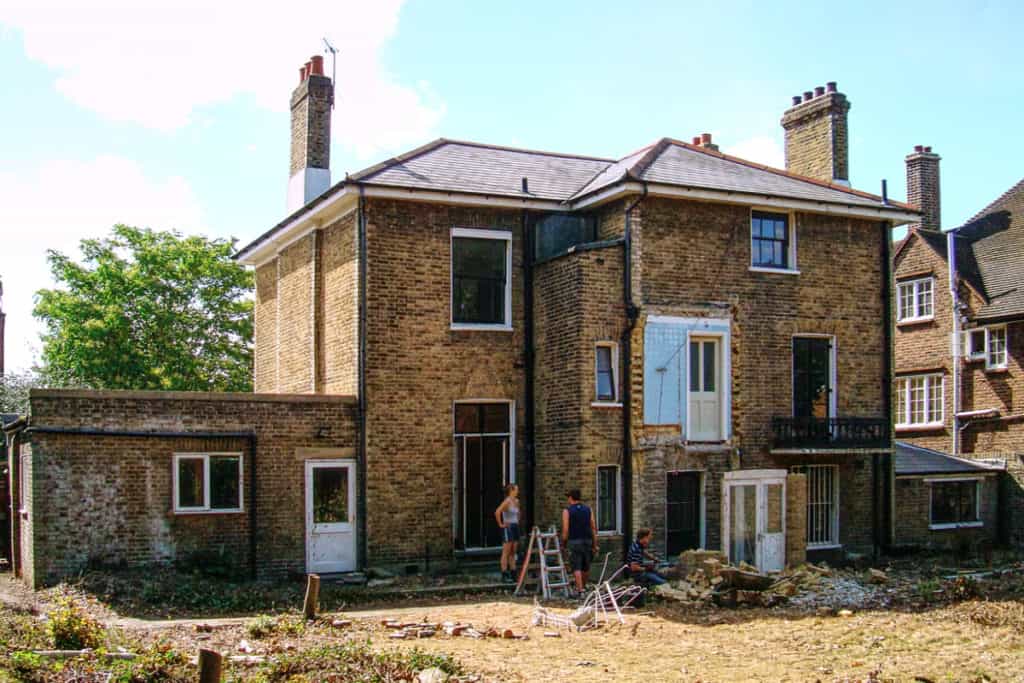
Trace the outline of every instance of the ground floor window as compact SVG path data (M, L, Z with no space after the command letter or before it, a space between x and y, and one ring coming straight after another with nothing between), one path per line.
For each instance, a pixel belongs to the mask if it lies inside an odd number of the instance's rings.
M478 548L501 546L501 531L493 514L503 499L503 486L511 480L512 403L503 401L482 403L456 403L454 409L455 443L454 472L454 517L456 544L463 548Z
M807 489L807 548L819 548L839 545L839 522L838 505L839 497L837 465L807 465L792 468L792 472L806 475Z
M173 485L174 511L182 513L193 512L237 512L242 510L242 455L235 453L180 453L174 455Z
M598 466L597 471L597 509L596 513L598 532L611 534L618 533L620 529L619 513L620 507L619 468L614 466Z
M981 525L980 512L980 493L981 481L977 479L971 480L952 480L940 481L934 480L930 482L930 524L932 528L949 528L964 525Z

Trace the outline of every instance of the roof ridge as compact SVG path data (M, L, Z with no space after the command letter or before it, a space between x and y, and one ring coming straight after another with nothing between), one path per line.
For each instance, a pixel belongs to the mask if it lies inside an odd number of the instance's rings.
M973 223L990 213L991 209L1016 192L1019 188L1024 189L1024 177L1008 189L1002 193L995 199L974 215L959 227L964 227Z
M665 138L671 143L690 150L756 169L797 180L860 197L873 200L881 201L882 197L874 194L842 185L825 181L795 173L713 150L690 144L674 138ZM898 208L917 210L909 205L902 202L888 200L888 203Z
M446 138L440 137L402 154L392 157L350 174L346 174L345 180L355 181L358 182L378 173L395 164L404 162L438 148L449 142Z
M481 148L541 155L565 158L607 162L609 165L617 161L616 159L586 155L573 154L556 152L491 144L465 140L461 140L446 138L440 138L444 143L472 146Z
M637 179L640 180L643 173L659 158L666 148L672 144L672 140L667 137L663 137L650 145L646 153L631 167L626 170L626 174L631 175Z

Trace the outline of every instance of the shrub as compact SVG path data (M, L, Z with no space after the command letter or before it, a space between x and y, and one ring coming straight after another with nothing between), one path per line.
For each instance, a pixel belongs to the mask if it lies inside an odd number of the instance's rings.
M260 615L246 625L246 632L253 639L263 639L277 634L300 635L305 631L305 622L298 617L284 616L275 617L268 615Z
M105 639L105 631L102 625L83 611L71 598L63 597L58 599L57 608L48 613L48 628L55 648L72 650L85 649L96 649L102 646Z

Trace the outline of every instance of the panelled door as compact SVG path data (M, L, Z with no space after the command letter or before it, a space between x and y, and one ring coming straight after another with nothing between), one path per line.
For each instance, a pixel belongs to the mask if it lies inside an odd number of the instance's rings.
M785 470L740 470L726 473L724 485L725 504L724 533L729 560L734 564L743 561L756 566L762 571L781 571L785 564Z
M720 343L718 338L693 336L689 340L689 401L688 406L689 434L688 439L692 441L722 441L722 404Z
M305 464L306 504L306 570L311 573L334 573L356 570L355 491L355 463L350 460L307 460Z
M700 494L701 472L668 472L666 484L666 556L673 557L686 550L699 548L701 544L701 515Z

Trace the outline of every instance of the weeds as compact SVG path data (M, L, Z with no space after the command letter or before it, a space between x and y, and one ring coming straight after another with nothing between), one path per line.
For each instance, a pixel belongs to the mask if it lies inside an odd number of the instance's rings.
M362 683L383 683L389 681L414 680L417 672L424 669L435 667L450 675L462 674L462 667L451 657L426 653L422 651L375 653L365 644L347 643L343 645L320 647L279 657L263 670L256 680L260 683L339 683L343 682Z
M48 614L48 629L54 645L57 649L79 650L84 649L96 649L102 646L105 640L105 629L99 622L84 612L71 598L64 597L57 599L57 607Z
M297 617L283 616L260 615L246 625L246 633L253 639L264 639L279 634L295 636L301 635L305 630L305 622Z

